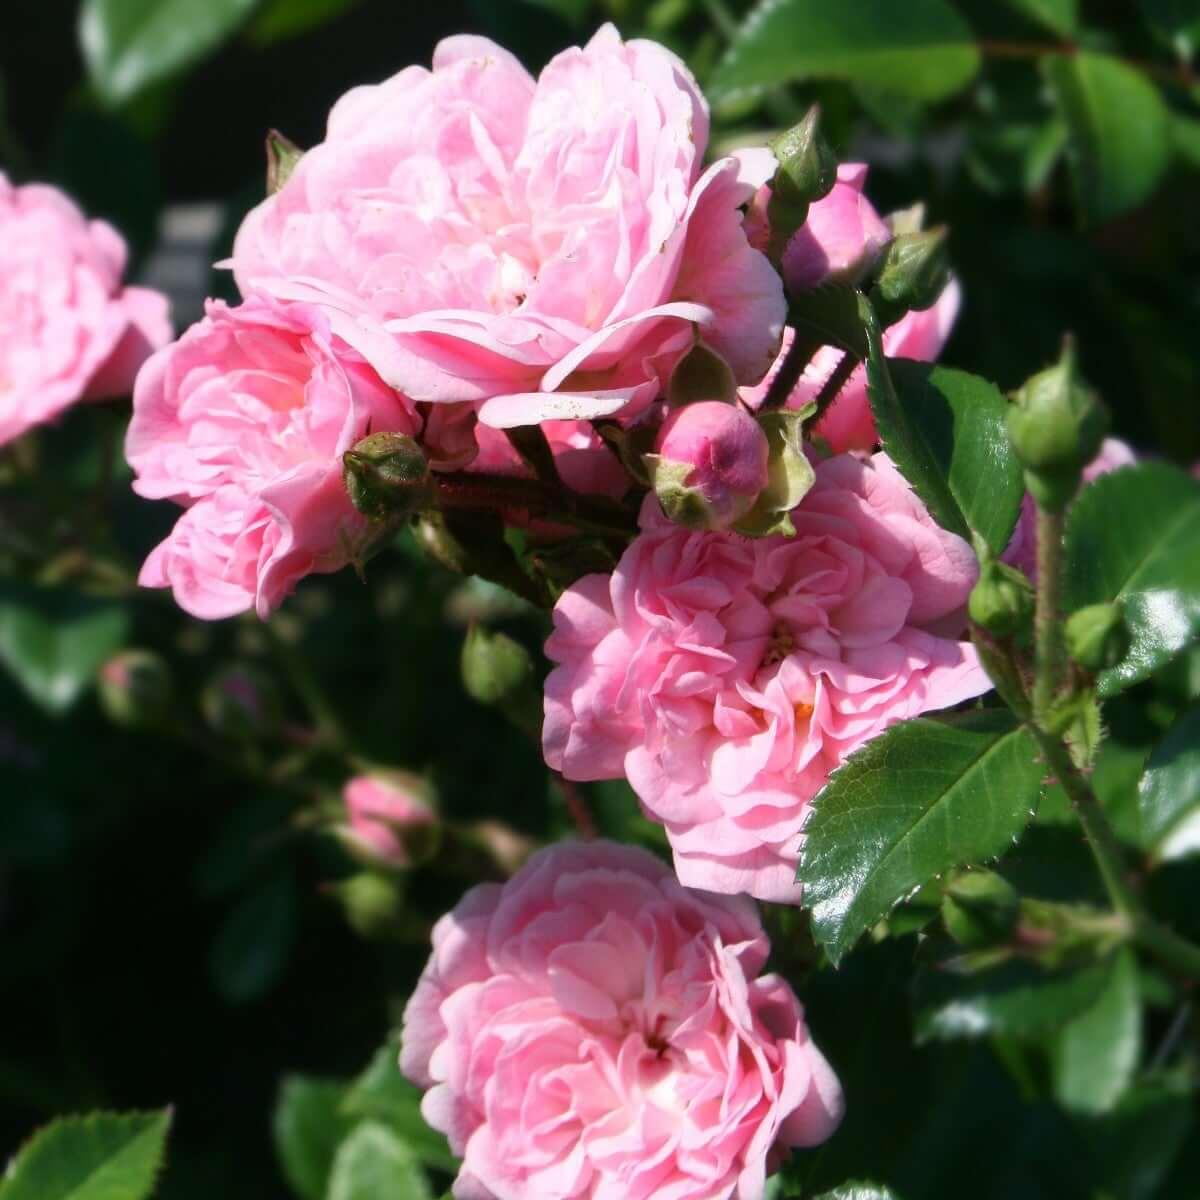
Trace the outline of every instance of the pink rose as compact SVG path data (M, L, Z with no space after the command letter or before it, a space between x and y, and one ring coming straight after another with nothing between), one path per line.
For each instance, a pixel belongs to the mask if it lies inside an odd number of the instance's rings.
M792 1147L814 1146L834 1132L844 1107L838 1080L809 1036L796 995L779 975L759 975L770 947L752 903L683 889L657 859L634 847L594 842L552 846L537 853L507 884L477 886L434 928L434 953L405 1012L401 1057L403 1073L427 1090L421 1111L464 1160L453 1191L458 1200L653 1200L760 1200L767 1175Z
M309 573L334 571L348 562L365 535L366 524L349 503L341 478L341 455L369 430L415 434L419 425L409 405L380 382L368 365L330 334L324 317L314 309L253 299L237 308L210 301L206 318L187 331L179 341L153 355L138 377L126 447L138 494L153 499L169 498L188 507L170 535L149 555L138 581L148 587L171 587L180 606L199 618L223 618L253 607L264 618Z
M354 89L334 105L325 141L305 154L284 187L250 214L237 237L232 263L241 289L318 303L329 315L333 331L365 356L387 381L417 401L481 401L480 419L497 427L640 411L660 393L675 364L693 344L695 326L745 384L761 379L777 352L785 309L781 283L765 258L746 243L741 210L763 179L743 173L741 159L725 158L703 169L708 132L707 106L685 66L664 47L640 39L625 44L609 24L584 47L564 51L534 80L511 54L484 38L463 35L444 40L434 52L433 71L411 66L381 85Z
M671 519L694 528L724 529L746 515L768 483L769 444L760 426L750 414L738 406L717 401L703 401L676 410L669 415L657 435L656 454L646 459L652 470L656 492Z
M928 310L910 312L884 331L883 342L886 356L933 362L937 358L949 336L961 304L961 289L956 281L951 280L935 304ZM835 452L872 449L877 443L878 437L870 407L864 366L859 366L853 372L813 432L824 439ZM787 402L788 408L801 408L815 400L821 389L841 361L842 351L828 345L818 351L806 368ZM753 409L760 406L790 344L794 332L789 327L785 329L781 354L764 380L757 387L740 389L742 400Z
M127 251L122 237L106 222L87 219L67 196L49 185L13 186L0 171L0 445L10 442L35 425L47 422L80 400L101 399L129 392L138 367L150 353L171 338L167 298L149 289L122 286Z
M627 776L648 814L664 824L683 884L795 903L802 898L794 873L809 802L847 755L896 722L982 694L990 686L970 643L954 639L964 624L963 606L979 570L969 545L936 525L886 456L877 454L867 462L847 454L815 464L816 482L792 515L796 536L746 539L727 533L692 533L667 523L650 500L642 510L643 531L626 551L612 576L588 575L559 597L546 653L557 666L546 680L543 742L546 761L570 779L588 780Z
M1011 539L1001 558L1005 562L1020 569L1031 581L1036 582L1037 572L1036 503L1028 491L1023 498L1021 511ZM1100 476L1135 463L1138 458L1131 447L1121 439L1105 438L1097 455L1083 471L1083 484L1089 483Z
M389 771L354 777L344 786L343 795L348 823L341 832L348 844L368 858L398 867L405 867L422 857L436 824L436 816L428 798L428 789L421 780L401 772Z

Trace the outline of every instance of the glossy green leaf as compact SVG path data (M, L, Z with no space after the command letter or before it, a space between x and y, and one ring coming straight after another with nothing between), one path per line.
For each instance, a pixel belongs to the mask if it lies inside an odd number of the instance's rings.
M1066 37L1073 35L1077 30L1078 22L1078 0L1006 0L1009 7L1056 33Z
M37 1132L12 1160L0 1185L0 1200L143 1200L150 1196L162 1163L171 1116L169 1111L120 1114L101 1113L59 1119Z
M1068 146L1080 214L1089 225L1107 221L1142 203L1154 191L1167 169L1171 153L1171 129L1169 113L1156 86L1141 72L1113 57L1087 51L1067 56L1052 56L1045 61L1045 71L1069 134Z
M997 557L1009 543L1025 491L1022 470L1012 451L1005 426L1006 399L993 384L977 376L948 367L899 359L889 362L891 377L906 415L937 466L969 527ZM890 442L896 442L894 426L890 424L886 434L880 426L885 448L891 452ZM906 464L896 461L903 472Z
M1012 846L1036 806L1042 773L1032 741L1006 711L990 710L964 714L950 723L922 719L901 723L869 742L836 771L815 799L805 833L798 874L815 935L835 965L863 933L913 890L947 869L994 858Z
M273 1133L276 1151L289 1185L304 1200L325 1200L327 1184L338 1147L355 1123L355 1119L342 1111L347 1085L337 1081L291 1076L283 1080L273 1118Z
M90 76L101 97L111 105L126 101L153 82L160 81L201 58L233 32L248 18L259 0L84 0L79 17L79 37Z
M399 1045L397 1041L390 1041L376 1053L366 1069L350 1087L342 1104L342 1111L352 1117L370 1119L386 1125L401 1138L423 1164L453 1174L458 1171L459 1161L450 1150L445 1137L427 1124L420 1111L422 1092L401 1074L398 1061Z
M1142 842L1148 848L1162 848L1163 843L1172 841L1182 824L1200 812L1200 706L1183 714L1175 723L1164 739L1151 753L1139 785L1138 794Z
M1131 649L1122 663L1098 676L1101 696L1110 696L1149 676L1200 634L1200 556L1197 552L1196 532L1200 525L1200 482L1178 469L1161 463L1145 463L1106 475L1085 487L1067 514L1065 600L1067 612L1091 603L1121 601L1131 637Z
M991 969L975 972L962 971L949 966L929 969L917 975L914 1000L916 1033L919 1040L942 1040L999 1035L1031 1036L1056 1029L1091 1006L1110 974L1107 964L1051 971L1024 960L1015 960Z
M89 596L67 588L41 588L12 581L1 581L0 586L0 663L13 675L33 700L54 715L67 711L94 677L98 668L126 641L129 623L127 610L118 602Z
M355 1128L338 1149L329 1180L327 1200L384 1200L393 1196L397 1200L433 1200L433 1191L412 1150L391 1130L380 1124L368 1121Z
M855 0L854 4L812 0L760 0L741 26L709 85L715 97L735 91L813 78L846 80L866 83L878 89L934 102L963 88L976 75L980 60L969 26L946 0L908 0L903 5L890 0Z

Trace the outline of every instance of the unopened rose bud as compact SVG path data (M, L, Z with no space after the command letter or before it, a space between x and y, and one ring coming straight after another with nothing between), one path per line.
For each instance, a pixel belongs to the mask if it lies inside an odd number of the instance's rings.
M406 869L426 861L436 852L440 829L429 786L420 778L402 771L381 771L352 778L344 787L343 793L347 822L335 831L349 851L369 864Z
M1010 637L1028 629L1034 614L1035 598L1032 586L1026 576L1015 568L994 560L987 560L981 566L979 578L969 596L968 613L972 621L996 637Z
M461 673L465 690L476 701L497 708L518 727L536 736L540 736L542 713L542 692L536 681L532 657L521 644L505 634L476 625L470 628L464 643L461 659Z
M268 738L277 732L282 722L282 702L276 682L261 669L248 664L237 664L223 669L213 676L201 695L201 709L207 723L218 734L235 740L250 741Z
M1095 673L1115 667L1128 653L1130 641L1120 604L1102 603L1087 606L1074 612L1065 620L1064 633L1067 649L1071 659L1088 672Z
M146 728L163 724L169 715L173 697L173 685L169 666L161 656L149 650L133 649L122 652L110 659L101 667L98 678L98 696L103 711L115 724L129 728Z
M837 179L837 159L819 131L819 110L815 105L799 123L771 142L770 147L779 165L771 181L766 210L769 232L768 255L778 263L794 234L804 225L809 213L809 206L829 194Z
M359 936L370 939L393 936L400 930L404 898L397 879L366 871L332 885L329 889L341 905L349 925Z
M416 440L401 434L382 432L365 436L343 455L343 477L347 492L355 508L365 516L375 521L403 519L431 505L434 497L434 486L428 460Z
M972 870L961 874L949 884L943 897L942 914L947 931L961 945L968 948L981 948L1005 942L1011 935L1019 915L1020 902L1018 894L1008 882L993 872L985 870Z
M837 167L837 181L828 195L810 205L806 220L788 244L782 258L782 273L790 292L809 290L828 281L858 282L892 239L892 231L863 193L867 172L866 164L844 163Z
M884 251L876 280L869 297L882 326L886 328L897 322L909 311L921 311L933 307L951 278L947 244L948 231L944 226L925 231L905 233L895 237Z
M1072 342L1066 342L1060 362L1034 376L1013 394L1007 415L1008 434L1015 453L1026 470L1026 485L1041 508L1056 512L1066 507L1077 491L1084 469L1099 453L1109 425L1108 412L1098 394L1085 383L1078 370Z
M769 445L765 434L750 413L734 405L717 402L702 402L671 412L656 438L656 454L646 456L647 469L664 512L672 521L690 528L706 530L727 529L750 511L768 482Z

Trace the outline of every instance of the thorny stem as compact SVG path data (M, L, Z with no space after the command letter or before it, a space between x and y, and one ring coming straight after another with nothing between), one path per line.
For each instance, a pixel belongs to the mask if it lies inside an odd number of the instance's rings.
M760 407L760 411L768 411L783 407L786 403L810 360L815 347L798 333L794 337Z
M1062 511L1050 512L1038 505L1036 531L1038 573L1035 616L1035 650L1033 704L1034 716L1043 722L1059 684L1063 657L1061 623L1061 586L1064 519Z
M845 386L859 362L858 358L850 352L844 352L836 367L819 391L815 399L816 409L809 422L810 428L815 428Z
M596 826L585 799L576 783L555 772L555 779L570 815L581 837L587 840L593 840L597 835Z

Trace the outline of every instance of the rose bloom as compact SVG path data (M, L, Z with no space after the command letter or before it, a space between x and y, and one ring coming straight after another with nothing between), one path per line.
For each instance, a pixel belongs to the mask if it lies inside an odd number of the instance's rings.
M253 608L265 618L307 573L335 571L352 559L368 528L347 497L341 478L341 455L370 430L415 434L419 424L410 406L377 378L360 357L331 335L325 317L314 309L253 299L237 308L210 301L206 318L149 360L137 379L125 453L135 473L134 491L150 499L168 498L188 507L168 537L148 556L138 580L145 587L171 587L181 608L201 618L221 618Z
M535 81L510 53L484 38L463 35L439 43L431 70L410 66L383 84L351 90L330 113L326 140L305 154L282 189L249 214L236 240L232 264L243 293L256 290L317 303L328 312L333 331L367 358L385 380L416 401L477 401L481 420L498 427L641 411L658 395L699 328L708 344L727 359L740 383L757 383L777 354L785 309L779 276L745 238L741 210L763 179L730 156L703 169L709 122L706 103L682 61L654 42L622 40L610 24L586 45L557 55Z
M14 187L0 171L0 445L53 418L78 401L119 396L130 391L137 369L150 353L171 339L167 299L157 291L121 285L127 256L124 240L107 222L87 219L70 199L57 189L40 183Z
M760 1200L767 1175L792 1147L813 1146L831 1135L842 1113L842 1093L833 1072L808 1036L801 1006L785 980L760 973L770 947L752 903L687 890L649 853L629 846L593 842L552 846L537 853L508 883L476 886L434 929L432 957L405 1012L401 1057L403 1073L427 1090L421 1111L464 1160L453 1193L462 1200Z
M1037 578L1036 502L1028 491L1023 498L1020 514L1011 539L1001 560L1018 568L1034 583ZM1082 480L1084 485L1105 474L1137 462L1137 457L1132 448L1122 440L1110 437L1104 440L1097 455L1083 471Z
M791 515L797 534L749 540L727 533L693 533L665 522L652 500L642 509L642 530L611 575L587 575L559 597L546 653L557 666L546 681L543 745L547 762L570 779L589 780L627 776L648 814L666 826L680 880L687 885L797 904L802 896L794 875L809 802L847 755L898 721L979 695L990 686L970 643L958 640L965 602L979 570L969 545L936 525L884 454L865 461L848 454L817 463L815 485Z
M436 816L428 801L427 790L422 781L401 772L388 772L353 777L342 788L347 820L343 835L350 844L370 859L400 867L410 866L414 857L414 849L429 841L429 835L436 822Z

